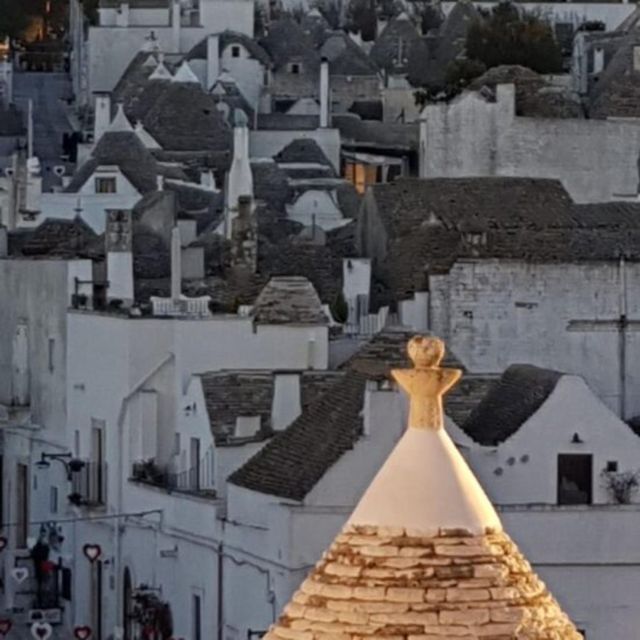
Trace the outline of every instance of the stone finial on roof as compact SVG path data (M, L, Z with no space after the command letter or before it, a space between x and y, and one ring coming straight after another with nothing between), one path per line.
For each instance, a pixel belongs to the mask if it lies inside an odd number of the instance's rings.
M396 369L392 371L392 376L410 397L410 405L409 428L422 429L441 429L444 427L442 397L458 380L461 376L461 370L455 369L440 368L440 363L443 359L445 350L444 343L437 338L416 336L409 341L407 350L410 358L414 364L414 369Z

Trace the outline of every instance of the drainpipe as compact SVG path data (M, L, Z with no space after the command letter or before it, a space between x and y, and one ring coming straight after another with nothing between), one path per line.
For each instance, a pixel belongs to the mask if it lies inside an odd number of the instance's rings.
M626 420L626 361L627 357L626 348L626 334L628 325L627 308L627 286L625 257L621 254L619 262L620 305L619 330L619 373L620 395L619 408L621 420Z
M218 571L217 584L218 592L217 597L218 619L218 627L217 640L223 640L224 619L223 606L224 608L223 585L223 561L224 557L223 550L223 543L220 542L217 549L218 561Z

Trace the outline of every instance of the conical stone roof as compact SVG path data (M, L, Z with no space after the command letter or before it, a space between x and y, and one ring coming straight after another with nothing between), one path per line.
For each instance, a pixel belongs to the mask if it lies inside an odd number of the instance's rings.
M443 429L442 396L457 380L461 372L438 367L445 350L442 342L433 338L413 338L408 349L416 369L393 371L394 378L411 396L409 427L372 483L345 526L266 635L266 640L364 640L378 637L396 640L473 640L578 640L582 637L503 529L496 513L476 479Z

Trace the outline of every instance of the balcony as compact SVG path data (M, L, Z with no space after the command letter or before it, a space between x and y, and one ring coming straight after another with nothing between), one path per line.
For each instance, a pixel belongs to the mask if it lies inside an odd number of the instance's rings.
M76 506L83 506L91 508L102 507L106 505L107 500L106 496L107 492L107 467L106 463L100 463L93 461L85 461L84 467L80 470L73 473L71 493L69 496L69 501Z
M213 450L210 450L198 464L182 471L173 471L170 466L163 466L158 464L152 459L144 461L135 462L132 467L131 480L161 488L170 493L174 492L195 495L201 497L216 498L216 492L214 488L213 465Z

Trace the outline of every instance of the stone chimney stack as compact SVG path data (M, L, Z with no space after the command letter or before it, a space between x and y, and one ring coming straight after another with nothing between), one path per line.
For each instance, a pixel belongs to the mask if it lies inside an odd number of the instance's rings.
M111 101L109 93L103 92L95 92L94 123L94 143L96 145L100 138L108 129L111 123Z
M134 301L133 257L132 250L132 212L124 210L108 210L105 235L107 262L108 300L122 300L123 307L130 307Z
M171 31L172 49L171 53L180 53L181 22L181 9L179 0L173 0L171 4Z
M176 225L173 229L171 235L171 297L174 302L180 300L182 293L182 266L181 262L182 258L181 235L179 226Z
M327 59L323 57L320 68L320 127L325 128L329 127L330 117L330 92L329 69L329 64Z
M238 213L239 200L241 196L247 196L253 199L253 180L249 155L249 133L247 115L241 110L236 108L234 119L234 137L233 160L228 174L225 213L225 236L230 240L232 236L233 222Z
M205 88L208 92L216 82L220 74L219 40L219 34L210 34L207 39L207 57L206 80L207 85Z
M252 196L248 195L242 195L238 201L238 213L232 222L232 232L231 239L232 263L234 267L241 267L253 273L257 270L257 222L255 214L254 204Z

